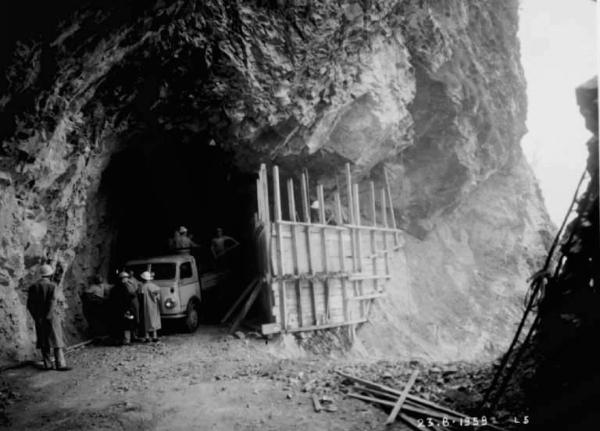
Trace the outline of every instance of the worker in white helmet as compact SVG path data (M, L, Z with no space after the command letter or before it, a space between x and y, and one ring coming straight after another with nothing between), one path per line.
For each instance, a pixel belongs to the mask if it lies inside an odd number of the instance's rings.
M159 306L160 300L160 288L152 282L153 278L152 272L144 271L139 277L144 281L140 287L140 307L142 311L143 317L140 322L141 330L140 332L144 334L144 342L150 341L150 336L152 337L152 341L156 342L159 341L157 332L161 327L161 319Z
M188 229L184 226L180 226L175 232L173 237L169 241L169 248L173 251L183 254L189 254L192 248L196 248L199 246L192 239L188 233Z
M60 317L57 308L57 285L49 279L54 274L54 270L49 264L43 264L40 269L40 274L41 278L35 283L28 288L27 308L33 319L35 324L37 343L37 348L41 349L43 360L43 370L49 370L53 369L52 363L51 350L53 349L55 364L55 368L60 371L66 371L72 369L67 366L64 354L65 345Z

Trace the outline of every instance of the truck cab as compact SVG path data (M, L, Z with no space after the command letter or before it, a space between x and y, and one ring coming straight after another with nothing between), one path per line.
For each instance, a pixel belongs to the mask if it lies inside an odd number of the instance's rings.
M214 277L209 274L200 275L200 270L194 257L190 255L179 254L173 255L158 256L149 258L130 260L125 265L125 269L139 279L140 274L145 271L151 272L154 277L153 282L160 287L160 307L161 319L178 319L184 321L186 329L190 332L194 332L199 326L199 321L200 304L202 300L202 291L216 284L219 280L211 281ZM204 278L206 286L201 286Z

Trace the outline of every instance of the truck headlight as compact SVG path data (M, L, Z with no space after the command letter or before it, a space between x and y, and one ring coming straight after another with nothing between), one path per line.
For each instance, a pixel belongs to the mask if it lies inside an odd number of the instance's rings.
M171 309L175 307L176 306L176 302L172 299L171 298L167 298L164 302L164 305L166 309Z

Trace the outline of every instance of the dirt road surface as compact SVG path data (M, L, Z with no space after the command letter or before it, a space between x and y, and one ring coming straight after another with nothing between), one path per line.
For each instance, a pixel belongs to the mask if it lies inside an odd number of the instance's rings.
M88 346L71 352L68 357L73 370L69 372L43 371L30 367L4 371L0 376L0 389L3 394L4 412L0 414L0 429L57 431L61 430L262 430L341 430L381 430L387 413L360 401L344 398L333 370L346 364L340 360L307 355L290 359L285 357L285 350L275 342L267 343L264 339L248 337L241 339L227 335L222 329L202 327L197 333L165 335L159 343L137 344L122 347L106 346ZM332 396L334 412L314 412L311 393ZM394 430L407 429L398 422L387 429Z

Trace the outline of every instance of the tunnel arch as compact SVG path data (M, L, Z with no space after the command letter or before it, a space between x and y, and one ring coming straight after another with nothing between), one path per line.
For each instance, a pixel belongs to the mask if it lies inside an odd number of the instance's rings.
M130 139L122 150L113 155L101 178L101 193L106 197L109 230L113 232L109 270L112 275L129 259L169 254L168 241L179 226L186 226L200 248L193 253L206 270L217 270L210 251L210 243L218 227L241 243L235 255L227 288L209 301L215 319L231 301L246 282L254 276L252 241L252 223L256 207L256 174L251 171L242 171L234 162L233 154L222 148L213 141L200 139L196 136L178 132L165 132L158 134L140 134Z

